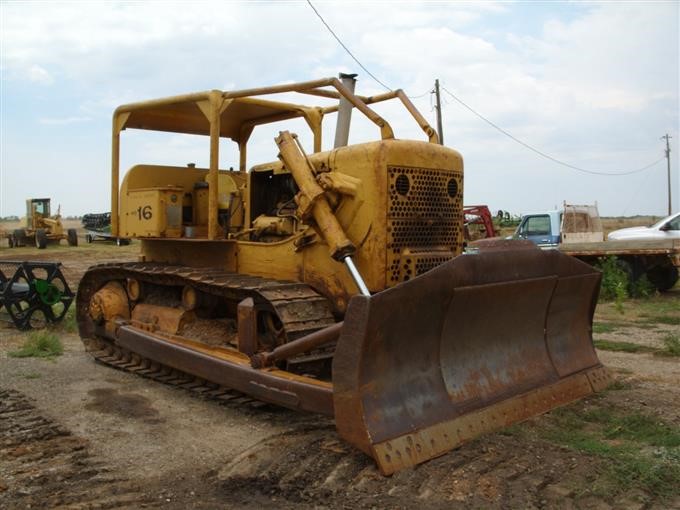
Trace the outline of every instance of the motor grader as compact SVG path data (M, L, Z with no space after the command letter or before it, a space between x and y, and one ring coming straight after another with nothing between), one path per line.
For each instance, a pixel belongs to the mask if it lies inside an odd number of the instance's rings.
M62 239L67 240L69 246L77 246L78 240L76 229L69 229L65 230L61 221L61 215L59 209L55 216L51 216L50 207L50 198L31 198L26 200L26 216L23 228L16 229L11 233L7 234L8 241L10 247L18 247L33 244L40 249L45 249L49 243L59 243Z
M82 277L77 296L77 321L87 351L104 363L214 395L224 395L225 388L267 403L333 416L340 436L375 459L383 475L443 454L467 440L583 397L609 383L592 345L591 328L601 275L589 266L558 252L543 252L521 241L494 242L478 252L463 254L463 159L457 151L439 144L437 134L400 89L371 97L357 95L345 80L329 79L234 91L215 90L119 106L113 116L111 192L111 235L142 240L139 262L95 265ZM123 131L136 129L205 136L209 153L206 168L137 163L119 180ZM255 129L302 119L312 134L306 151L302 139L283 128L271 144L277 156L253 165L248 158L247 145ZM423 141L396 138L392 126L370 106L390 99L400 103L425 134ZM370 142L346 145L349 115L355 110L366 117L380 135ZM220 169L221 141L235 141L239 156L238 170ZM323 119L338 112L335 148L322 150ZM284 102L281 93L332 103L323 106Z

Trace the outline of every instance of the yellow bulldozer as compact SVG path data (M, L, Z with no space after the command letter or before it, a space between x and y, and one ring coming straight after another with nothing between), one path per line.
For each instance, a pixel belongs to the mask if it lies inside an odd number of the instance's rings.
M31 198L26 200L26 214L24 226L6 234L10 247L19 247L33 244L40 249L45 249L49 243L58 243L62 240L66 240L70 246L77 246L78 240L76 229L64 229L61 220L61 215L59 209L56 215L51 216L51 198Z
M608 384L609 379L592 346L591 326L601 275L586 264L555 251L545 252L519 241L496 241L474 253L463 253L463 159L457 151L439 144L437 134L400 89L368 97L355 94L347 77L234 91L209 91L119 106L113 116L111 192L111 235L142 240L138 262L95 265L83 276L77 295L77 321L85 347L98 361L212 395L238 395L291 408L334 416L339 436L374 458L384 475L446 453L465 441L588 395ZM119 167L123 131L135 129L203 136L209 140L206 168L141 163L131 167L120 182ZM310 129L307 151L301 138L282 128L271 144L277 155L255 165L248 160L247 146L254 129L295 122ZM401 104L424 133L424 141L396 138L391 125L370 106L389 100ZM380 135L375 140L346 145L351 112L360 112ZM220 170L220 150L229 138L238 145L238 170ZM322 150L323 119L337 113L335 148ZM284 102L278 94L307 98L304 104ZM331 104L308 106L310 96Z

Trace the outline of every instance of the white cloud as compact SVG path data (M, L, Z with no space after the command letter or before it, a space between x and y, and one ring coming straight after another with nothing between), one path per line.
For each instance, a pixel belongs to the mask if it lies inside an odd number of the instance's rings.
M38 65L32 64L27 70L28 81L49 85L55 81L48 71L42 67Z
M50 125L63 125L77 123L87 122L92 119L89 117L67 117L63 118L43 118L39 119L39 124Z
M641 167L661 154L658 138L668 130L676 143L680 135L678 127L678 3L581 3L573 10L565 3L530 34L524 30L525 20L516 18L522 4L487 2L315 2L316 8L363 64L383 81L416 96L431 89L435 78L469 105L526 142L572 164L609 172ZM19 97L23 88L51 83L50 96L42 98L38 117L47 136L79 136L82 123L100 144L91 147L90 167L98 157L104 175L108 166L111 112L120 104L217 87L230 90L337 75L338 71L359 72L358 92L368 96L384 89L358 68L304 2L2 2L0 39L3 88L3 100L25 110L37 100ZM608 183L555 166L506 138L443 93L445 141L462 152L467 164L466 191L471 199L488 202L495 208L520 209L525 202L553 204L589 193L600 196L601 211L624 207L622 197L643 186L637 176ZM181 164L200 158L194 147L204 148L203 142L186 145L152 140L135 148ZM389 120L399 137L423 138L418 126L395 105L375 106ZM13 167L24 169L31 147L21 152L13 134L4 129L2 163L7 176ZM643 213L662 209L655 188L664 184L650 176L635 203ZM274 159L274 143L267 134L248 151L251 158ZM375 136L375 128L355 117L353 141ZM430 97L413 100L434 126ZM6 208L6 193L22 185L4 180L2 202ZM327 119L325 141L331 144L334 119ZM672 168L680 166L679 151L672 148ZM69 141L60 139L58 150L69 150ZM11 119L3 107L3 124ZM75 172L79 170L80 161L71 162ZM71 123L69 132L59 127ZM540 183L540 192L529 191Z

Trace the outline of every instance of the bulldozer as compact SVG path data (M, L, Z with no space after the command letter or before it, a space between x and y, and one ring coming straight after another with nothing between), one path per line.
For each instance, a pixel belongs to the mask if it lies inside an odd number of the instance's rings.
M470 253L463 253L463 159L458 151L440 144L437 135L401 89L366 97L355 94L351 76L231 91L213 90L123 105L116 109L112 118L111 235L142 242L138 262L93 265L81 279L76 299L79 332L87 350L102 363L215 396L235 395L297 410L333 416L339 436L375 459L381 473L387 475L447 453L465 441L579 399L608 385L610 377L593 349L591 329L601 276L595 269L556 251L544 252L523 241L501 241ZM122 134L131 129L203 136L209 140L206 167L136 163L120 180ZM306 139L282 128L271 144L276 155L254 164L248 160L248 143L254 130L295 122L309 129ZM402 107L424 134L424 140L397 139L390 123L375 111L375 105L387 101ZM350 117L356 110L379 135L366 142L348 144ZM220 150L229 139L238 146L238 169L220 168ZM323 119L337 113L334 148L322 150Z
M40 249L45 249L49 243L58 243L62 240L66 240L69 246L77 246L78 240L76 229L69 229L65 230L62 224L60 210L53 216L51 216L50 206L51 202L50 198L31 198L26 200L26 216L23 228L16 229L11 233L7 234L8 241L10 247L18 247L33 244Z

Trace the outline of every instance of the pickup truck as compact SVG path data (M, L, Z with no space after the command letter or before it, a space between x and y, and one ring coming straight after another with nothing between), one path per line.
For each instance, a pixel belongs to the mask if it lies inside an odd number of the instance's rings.
M605 241L604 234L596 205L590 206L569 205L565 203L563 209L523 215L513 238L530 240L543 249L557 249L592 265L596 264L601 257L616 256L621 267L628 273L630 280L634 282L643 275L661 292L669 290L678 282L680 261L680 239L638 240L613 240Z

